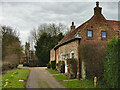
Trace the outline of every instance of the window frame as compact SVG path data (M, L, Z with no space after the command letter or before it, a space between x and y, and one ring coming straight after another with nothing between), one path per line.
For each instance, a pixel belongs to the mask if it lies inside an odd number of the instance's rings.
M93 30L87 30L87 38L93 38ZM88 31L92 31L92 37L88 37Z
M74 51L71 51L70 55L71 57L70 58L74 58L74 54L75 56ZM73 57L72 56L73 53Z
M60 56L61 62L63 58L62 52Z
M107 31L101 31L101 38L102 40L106 40L107 38ZM102 37L102 32L106 32L106 38Z
M59 62L58 59L58 54L57 57L57 64Z

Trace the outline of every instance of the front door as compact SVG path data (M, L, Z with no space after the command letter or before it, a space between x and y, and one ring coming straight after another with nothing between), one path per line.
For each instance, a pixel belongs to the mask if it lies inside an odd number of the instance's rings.
M66 61L65 59L65 73L69 72L68 71L67 59Z

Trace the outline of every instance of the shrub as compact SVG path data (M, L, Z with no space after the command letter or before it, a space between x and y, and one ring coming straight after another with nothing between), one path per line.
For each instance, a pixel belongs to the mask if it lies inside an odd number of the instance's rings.
M69 78L76 78L77 74L77 60L73 58L69 59L67 59L68 68Z
M51 62L51 68L54 69L56 68L56 62L57 61L53 60Z
M47 68L50 69L51 67L50 61L47 65Z
M2 71L9 70L9 65L8 64L4 64L3 66L2 64Z
M107 43L106 54L106 60L104 66L105 64L104 74L104 78L106 81L108 87L113 88L120 88L120 52L119 54L120 48L120 38L115 38L117 37L114 38Z
M65 62L63 61L59 61L58 64L58 71L61 73L65 73Z
M34 60L30 60L29 62L29 66L32 67L34 67L39 66L39 61Z
M102 42L98 41L100 42L96 41L98 42L90 41L91 42L87 42L81 43L80 48L80 55L81 61L84 61L85 65L86 77L89 78L94 79L92 78L96 76L99 80L103 79L104 65L105 55L106 57L105 53L106 43L101 41Z
M16 64L3 64L2 69L2 71L8 70L12 69L17 68L18 65Z

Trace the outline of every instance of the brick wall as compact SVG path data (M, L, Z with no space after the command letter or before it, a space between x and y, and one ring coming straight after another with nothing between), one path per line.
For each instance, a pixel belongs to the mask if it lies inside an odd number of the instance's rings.
M53 60L55 60L55 54L54 47L50 52L50 61Z
M71 55L70 55L73 50L74 54L74 58L78 59L78 40L76 40L74 41L59 47L56 51L56 63L58 58L58 61L62 60L61 59L61 53L63 57L62 58L63 61L65 57L67 54L67 58L70 58Z

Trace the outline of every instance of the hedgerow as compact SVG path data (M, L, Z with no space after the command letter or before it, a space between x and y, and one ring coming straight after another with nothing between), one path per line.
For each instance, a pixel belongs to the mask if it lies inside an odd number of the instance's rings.
M113 88L120 88L120 38L116 37L115 37L107 43L106 54L106 60L104 66L105 66L104 69L104 78L106 81L108 87Z

